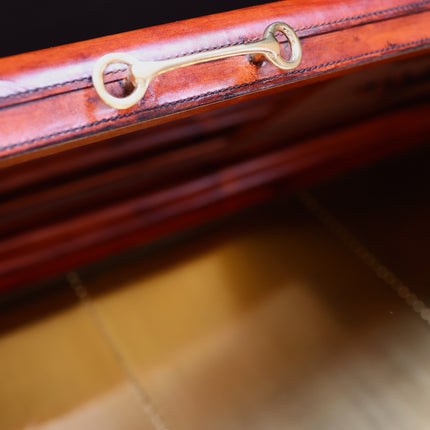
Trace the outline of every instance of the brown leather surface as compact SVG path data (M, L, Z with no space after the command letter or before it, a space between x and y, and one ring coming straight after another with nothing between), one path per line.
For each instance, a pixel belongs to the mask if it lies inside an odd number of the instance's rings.
M392 153L427 141L429 135L430 55L390 62L332 79L215 110L158 126L0 169L0 290L28 284L139 244L152 241L282 193Z
M110 133L124 133L123 127L141 128L206 109L242 100L246 97L261 95L261 91L269 92L278 90L286 84L302 85L313 79L323 76L335 76L346 68L357 67L402 54L428 49L430 45L430 1L412 2L389 0L378 2L377 10L372 1L343 1L281 2L160 26L7 58L0 60L0 105L0 154L3 159L16 155L36 156L31 152L37 149L50 148L61 143L80 145L105 137ZM95 59L108 52L123 51L132 52L142 59L152 59L172 57L260 38L266 25L277 20L285 21L295 28L302 40L303 60L298 70L283 73L267 63L260 67L251 63L244 57L234 57L207 64L196 65L160 76L152 83L145 98L138 106L120 112L105 105L96 95L89 78ZM120 70L112 73L109 78L115 91L122 91L121 83L126 73ZM65 149L66 144L54 150Z
M168 177L166 171L173 170L169 181L154 182L161 171L156 159L147 158L140 166L141 175L132 172L130 177L112 179L112 175L124 174L128 166L121 172L113 170L105 175L104 180L97 184L97 176L70 178L69 183L54 186L55 178L32 198L33 189L28 188L29 195L16 199L4 207L0 247L0 290L4 291L39 280L142 243L148 242L267 199L286 190L290 190L352 167L364 164L390 153L428 140L430 107L426 104L385 115L288 147L249 157L235 163L216 163L215 168L194 168L193 175L181 181L175 164L165 165L160 174ZM173 153L173 159L181 168L191 170L185 159L178 160L187 151ZM406 129L402 123L407 117L410 128ZM208 140L208 144L216 144L217 140Z

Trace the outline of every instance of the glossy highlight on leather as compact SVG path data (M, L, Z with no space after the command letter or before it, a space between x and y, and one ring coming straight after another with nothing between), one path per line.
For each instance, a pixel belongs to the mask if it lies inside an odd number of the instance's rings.
M328 2L317 0L311 2L285 1L160 26L20 55L0 60L0 66L2 83L0 97L1 163L8 164L100 140L110 136L151 126L206 110L256 97L262 94L310 84L314 81L338 76L347 69L352 71L379 61L386 61L397 56L424 54L430 50L429 17L430 3L426 1L382 0L376 9L374 2L353 0ZM132 53L140 59L153 61L196 53L258 40L268 24L280 20L288 22L300 37L303 46L304 56L300 68L285 73L269 64L256 66L243 57L230 57L210 64L198 64L157 77L150 85L143 104L139 104L122 112L107 107L98 97L91 82L91 74L95 61L106 53L114 51ZM125 94L126 69L120 67L106 72L105 81L109 92L120 97Z

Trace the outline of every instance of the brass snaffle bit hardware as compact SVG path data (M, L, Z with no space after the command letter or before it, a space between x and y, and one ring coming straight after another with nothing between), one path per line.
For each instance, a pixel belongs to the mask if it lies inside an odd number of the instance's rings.
M274 65L283 70L290 70L296 68L300 63L302 54L300 41L293 29L284 22L275 22L268 26L264 32L262 40L255 42L225 47L218 49L191 54L185 56L155 61L140 61L128 53L111 53L103 56L96 62L92 77L94 86L101 99L108 105L117 109L126 109L138 103L143 97L152 79L161 74L174 69L200 63L238 55L249 55L262 54ZM111 95L105 88L104 79L105 69L111 64L117 63L125 64L129 66L130 79L134 86L134 90L127 96L122 98ZM282 32L287 38L291 47L290 60L285 60L280 56L281 47L275 36L275 32Z

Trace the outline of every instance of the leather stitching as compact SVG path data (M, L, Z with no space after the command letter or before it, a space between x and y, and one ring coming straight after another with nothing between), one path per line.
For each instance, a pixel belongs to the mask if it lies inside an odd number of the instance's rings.
M401 44L394 44L388 47L349 57L301 69L262 79L225 88L220 90L216 90L190 97L166 103L163 105L142 109L135 111L96 121L92 123L43 136L17 143L4 146L1 150L7 150L49 139L60 136L62 136L91 128L104 124L111 123L116 121L143 113L174 106L192 101L203 99L214 95L218 95L257 84L262 84L288 76L302 74L311 71L367 57L373 55L393 51L404 48L411 47L415 45L419 46L430 42L430 37L418 40Z
M377 16L386 14L402 10L407 10L416 8L422 6L424 6L430 3L430 1L426 0L420 2L403 5L383 10L371 12L351 17L343 18L314 25L312 25L300 28L296 31L302 31L336 24L351 21L358 20L373 16Z
M300 28L296 30L298 32L337 24L345 22L358 20L373 16L385 15L385 14L412 9L430 4L430 0L424 0L420 2L411 3L395 7L382 10L340 19L321 23ZM0 97L0 101L23 96L43 91L62 87L68 85L81 82L91 82L91 77L83 77L43 87L36 88L8 95L9 96ZM181 53L180 55L173 57L166 57L161 59L178 58L182 56L194 54L237 45L243 43L253 42L259 40L257 37L252 39L246 39L212 47L202 49L194 51ZM123 72L127 69L120 69L115 71L106 73L109 74ZM161 58L153 60L160 60Z

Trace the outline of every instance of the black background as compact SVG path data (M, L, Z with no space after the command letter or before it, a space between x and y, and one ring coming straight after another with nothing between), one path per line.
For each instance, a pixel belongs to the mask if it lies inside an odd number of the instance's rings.
M36 2L31 2L12 0L2 0L0 8L1 14L0 36L1 44L0 57L64 44L175 21L266 3L264 0L224 0L200 2L187 0L175 2L160 0L145 1L127 0L86 0L79 0L59 1L47 0Z

